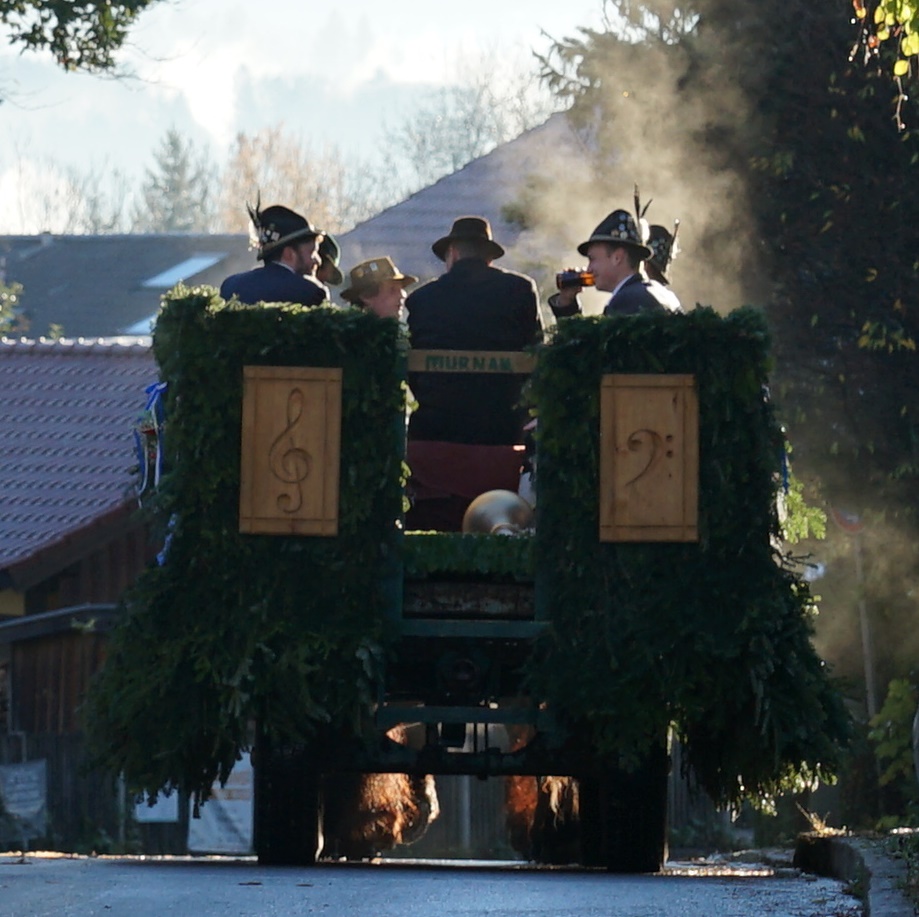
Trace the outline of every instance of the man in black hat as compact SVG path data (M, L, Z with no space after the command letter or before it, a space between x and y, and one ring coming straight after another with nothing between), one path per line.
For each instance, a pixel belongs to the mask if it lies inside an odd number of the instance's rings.
M431 251L446 264L447 272L410 294L406 303L412 348L422 349L518 351L535 342L538 334L537 291L532 278L492 266L492 262L504 254L504 249L492 239L490 224L482 217L457 218L449 234L435 241ZM519 377L432 375L410 379L410 385L419 406L410 419L409 438L479 444L510 444L520 442L525 415L517 407L522 381Z
M277 205L263 209L248 207L257 246L257 259L264 262L262 267L228 277L221 286L220 295L226 300L234 296L243 303L277 302L296 303L308 306L318 305L328 299L328 291L314 276L321 261L317 249L324 234L311 225L308 220L286 207Z
M619 315L632 315L644 312L662 312L665 308L652 293L647 282L641 273L641 262L651 256L651 250L642 240L634 217L627 210L618 209L609 214L595 229L588 240L578 245L578 252L588 258L587 271L593 275L596 288L613 294L603 311L604 316ZM577 286L564 289L550 299L550 305L558 318L580 312L576 297L581 288Z
M444 523L431 527L459 529L466 504L485 489L518 489L520 458L512 446L523 443L526 412L518 405L525 376L508 374L412 373L408 381L418 406L409 419L409 460L415 496L439 494L444 498ZM467 216L456 219L449 234L435 241L431 250L448 267L444 274L411 293L406 302L412 349L451 350L520 351L537 340L539 333L537 288L532 278L492 266L505 251L493 238L489 222L480 216ZM426 527L431 524L430 516L420 521L418 510L426 504L419 498L406 524Z
M680 220L675 220L674 232L670 233L664 226L654 224L650 226L648 244L652 254L644 263L644 268L649 280L649 288L652 294L670 312L683 312L680 300L670 287L667 273L669 266L679 250L676 241Z
M318 252L320 259L320 265L316 272L316 279L325 286L339 286L344 280L340 265L341 251L336 239L330 233L325 233L318 247Z

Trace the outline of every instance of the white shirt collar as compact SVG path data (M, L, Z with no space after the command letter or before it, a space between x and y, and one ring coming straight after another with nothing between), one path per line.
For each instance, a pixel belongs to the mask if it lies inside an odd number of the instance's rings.
M633 278L637 274L632 273L619 282L612 292L610 297L611 299L619 292L621 288Z

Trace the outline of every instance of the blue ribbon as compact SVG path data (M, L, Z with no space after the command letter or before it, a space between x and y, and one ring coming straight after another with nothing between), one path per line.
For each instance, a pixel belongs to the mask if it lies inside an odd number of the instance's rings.
M155 455L153 465L153 488L158 487L163 468L163 432L165 424L165 408L163 396L169 384L165 382L154 382L145 387L146 401L142 417L150 420L155 436ZM142 496L150 484L150 464L148 456L148 447L146 438L135 426L134 435L141 480L137 495Z
M145 391L148 396L145 410L149 411L153 420L154 429L156 436L156 454L154 472L154 488L158 487L162 472L163 460L163 430L165 419L165 408L162 397L168 386L167 382L156 382L147 386Z

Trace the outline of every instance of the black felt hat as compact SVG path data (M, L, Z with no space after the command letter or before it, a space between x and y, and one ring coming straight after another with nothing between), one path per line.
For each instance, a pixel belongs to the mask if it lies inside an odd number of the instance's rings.
M447 248L453 241L471 241L481 243L485 255L493 260L499 258L504 255L505 251L499 244L494 241L489 221L483 217L473 216L464 216L455 220L449 234L437 240L432 246L432 251L441 261L445 260Z
M325 234L317 249L323 263L329 263L332 269L331 277L329 282L333 285L340 285L343 281L343 274L339 267L341 254L339 246L336 239L331 234Z
M673 234L663 226L656 224L650 226L648 244L652 251L651 257L647 259L649 264L653 265L657 270L665 283L669 283L667 272L671 263L678 253L679 249L676 243L676 237L679 226L679 220L675 220Z
M577 249L580 254L587 256L587 249L593 242L604 242L627 246L637 250L643 259L651 258L652 252L642 239L635 219L627 210L617 209L608 215L595 229L588 240L580 244Z
M247 205L255 237L258 260L265 260L266 256L293 242L322 235L322 231L312 226L308 220L287 207L280 205L273 205L261 210L257 203L255 209Z

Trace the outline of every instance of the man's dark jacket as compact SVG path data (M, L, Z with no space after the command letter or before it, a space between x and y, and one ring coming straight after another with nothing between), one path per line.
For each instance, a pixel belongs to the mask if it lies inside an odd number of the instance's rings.
M648 282L638 273L632 275L612 297L604 309L603 316L628 315L633 315L645 312L667 312L665 308L653 294L649 288Z
M633 274L607 304L603 311L604 316L619 315L632 315L644 312L659 312L670 311L652 291L653 285L638 274ZM556 318L563 318L581 314L581 305L577 299L567 307L558 305L558 293L554 293L548 300L550 306Z
M447 273L414 291L406 301L411 346L416 349L519 351L538 340L537 290L532 278L490 266L478 259L470 258L457 261ZM408 382L419 406L409 419L409 439L493 445L522 443L522 429L527 413L517 405L525 378L518 375L449 373L412 373Z
M298 303L307 306L318 305L327 299L327 291L319 282L311 278L301 276L281 264L274 262L269 262L264 265L249 271L233 275L224 280L220 288L220 296L228 301L234 294L242 302L248 304L267 302Z

